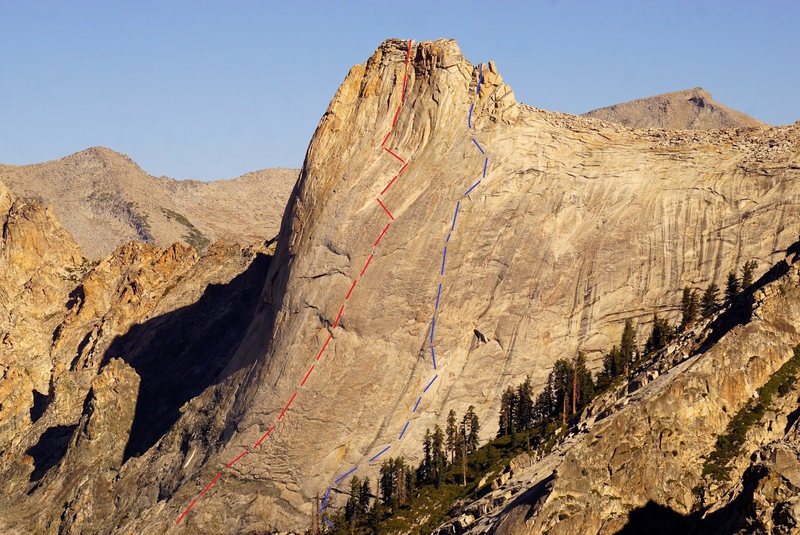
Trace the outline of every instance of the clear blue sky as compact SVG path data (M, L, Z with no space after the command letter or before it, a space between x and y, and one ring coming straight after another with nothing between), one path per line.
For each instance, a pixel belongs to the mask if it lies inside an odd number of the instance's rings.
M0 1L0 162L23 164L53 159L98 144L130 155L150 174L199 179L226 178L264 167L299 167L317 122L351 65L363 62L386 37L425 39L455 37L472 63L494 59L520 101L546 109L577 113L637 97L703 85L716 99L768 123L785 124L800 120L800 2L755 1L505 2L485 1L266 2L148 1Z

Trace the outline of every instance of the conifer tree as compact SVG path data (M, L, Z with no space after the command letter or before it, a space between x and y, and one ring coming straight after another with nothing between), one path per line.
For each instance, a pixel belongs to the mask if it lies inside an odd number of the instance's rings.
M353 476L350 481L350 492L345 507L345 520L352 525L356 523L359 507L359 500L361 488L361 482L357 476Z
M681 307L682 315L680 329L684 330L690 326L695 321L697 314L697 296L695 291L686 286L683 290Z
M510 435L515 432L516 394L510 385L503 394L501 401L501 407L499 421L498 437Z
M376 535L379 533L379 529L380 523L383 518L383 505L380 499L375 499L371 510L369 516L370 526L370 530L371 534Z
M385 505L386 505L393 511L397 509L398 505L397 501L396 484L394 476L394 459L390 458L382 463L379 474L379 479L380 497Z
M683 289L681 303L681 314L682 312L681 328L683 328L691 322L688 318L688 313L689 303L691 294L691 290L687 285Z
M465 417L468 427L468 433L466 434L468 451L471 453L478 449L479 441L479 432L480 426L478 417L474 410L474 406L469 406L468 410Z
M532 426L534 417L534 413L532 390L530 376L527 376L525 380L518 386L515 398L516 402L516 409L515 414L516 420L515 424L516 430L520 431L529 430Z
M368 477L362 482L358 497L358 514L363 518L365 517L370 508L370 501L372 496L371 487L370 481Z
M537 425L542 425L555 414L554 395L554 375L551 370L544 388L537 397L534 406L534 420Z
M457 446L457 432L458 434L456 415L455 411L451 409L448 414L446 430L446 446L449 457L449 462L451 463L455 461Z
M417 479L422 482L427 482L430 480L431 476L433 461L432 439L430 429L426 429L423 441L423 458L418 468Z
M574 381L577 386L576 392L577 406L576 408L578 412L591 401L595 395L595 384L591 374L586 365L586 359L583 352L579 352L575 359L575 370L576 378Z
M603 372L607 377L612 378L621 375L623 372L624 368L622 355L617 345L615 345L604 358L604 370Z
M666 346L666 345L672 338L673 329L665 318L659 318L656 312L653 318L653 322L651 334L645 345L645 352L649 352L656 351Z
M444 473L446 465L446 455L444 451L444 434L441 428L437 424L431 437L431 456L432 460L431 473L431 482L435 483L438 487L444 481Z
M745 262L745 263L742 269L741 287L743 290L749 288L753 284L754 280L754 273L757 266L757 261L752 260Z
M689 312L692 323L697 317L700 309L699 296L697 290L692 290L689 307Z
M562 424L566 424L568 411L568 401L572 388L572 363L563 358L557 360L554 364L553 372L551 372L554 376L554 392L556 400L556 405L561 415Z
M735 270L728 273L726 285L725 295L725 299L727 304L731 304L739 294L741 289L740 282L737 276Z
M623 367L623 373L627 376L629 372L629 366L634 361L636 354L636 332L630 319L627 319L624 326L620 344L620 351Z
M707 317L715 311L718 305L719 288L715 282L711 282L706 289L703 295L701 303L701 309L703 317Z

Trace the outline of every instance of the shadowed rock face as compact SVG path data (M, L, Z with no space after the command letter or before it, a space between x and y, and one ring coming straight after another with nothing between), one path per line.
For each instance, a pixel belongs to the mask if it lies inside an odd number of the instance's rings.
M450 408L460 412L474 404L483 423L482 438L495 435L500 392L529 373L538 389L555 359L584 349L593 361L618 338L625 318L647 323L655 310L670 317L684 285L704 285L751 258L771 265L798 236L798 126L741 132L640 132L579 117L546 112L517 103L494 64L472 65L451 40L412 44L406 72L406 42L389 39L364 64L353 67L335 95L310 144L304 167L284 215L277 247L249 326L204 391L180 407L178 420L145 451L124 463L111 481L115 501L90 520L110 532L262 532L274 529L304 529L309 523L314 495L322 494L336 476L358 464L360 477L373 472L366 461L390 442L393 454L415 459L425 428L441 421ZM199 299L202 274L179 248L150 260L175 274L127 279L114 299L132 309L174 280L192 281L180 307ZM105 328L68 331L57 336L61 366L94 377L110 343ZM15 517L15 529L32 521L55 526L90 501L88 490L76 490L68 497L41 490L32 495L42 520ZM64 299L89 324L102 314L100 282L126 270L101 264L84 290ZM439 282L443 284L435 331L439 379L426 393L401 443L395 440L433 372L429 348L431 321ZM39 435L52 426L80 422L89 381L84 388L69 404L71 417L52 418L50 407L34 424ZM177 527L174 521L221 470L223 474ZM32 466L11 463L17 481L28 481ZM132 325L111 313L114 331L122 334ZM381 194L403 164L380 145L409 164L389 189ZM259 448L252 445L277 421L276 429ZM150 308L149 319L179 307ZM446 268L442 276L442 248L448 234ZM332 331L333 335L321 360L314 359ZM224 466L244 451L251 452L229 469ZM313 362L315 370L303 387L298 386ZM115 265L136 261L132 250ZM456 202L460 210L455 228L452 223ZM19 413L29 415L33 398ZM294 402L278 423L289 399ZM375 200L381 198L392 218ZM481 177L481 185L464 194Z
M182 413L184 404L215 385L248 326L258 302L271 256L262 245L247 247L217 242L201 255L188 246L175 245L164 249L131 241L96 263L86 262L71 237L55 220L50 209L37 201L15 198L0 182L0 225L3 229L0 245L0 471L3 475L0 505L0 531L4 533L58 532L69 533L108 532L121 494L139 500L139 489L147 488L120 475L132 472L156 483L155 496L172 493L169 481L153 477L152 466L135 458L162 438ZM176 452L196 452L193 441L212 442L216 438L196 424L191 435L180 437Z
M631 128L653 128L676 129L709 130L736 128L762 127L766 124L713 100L711 95L701 87L690 89L657 95L605 107L587 112L584 116L619 124Z

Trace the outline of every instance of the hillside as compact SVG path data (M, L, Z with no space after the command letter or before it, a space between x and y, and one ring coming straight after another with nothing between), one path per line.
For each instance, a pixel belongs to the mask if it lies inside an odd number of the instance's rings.
M631 128L654 128L708 130L736 128L762 127L766 124L715 101L707 91L699 87L690 89L667 93L639 99L589 111L584 116L618 124Z
M244 243L273 238L277 233L284 207L297 177L297 169L270 169L252 172L235 179L206 182L150 176L128 157L103 147L94 147L61 159L39 164L20 166L0 165L0 180L18 196L38 198L53 206L57 218L75 238L85 256L91 259L98 259L126 241L137 240L148 244L165 246L178 241L203 249L214 240L227 239Z
M82 260L79 249L46 206L0 190L0 215L4 224L0 277L2 364L0 446L0 532L207 533L301 531L342 504L349 475L374 478L383 454L419 462L424 433L452 410L462 415L471 405L482 423L478 439L483 443L497 436L501 394L530 374L533 391L540 393L556 360L582 352L595 372L628 320L645 329L656 313L675 322L683 287L702 288L753 260L760 274L784 261L800 230L800 125L717 131L635 130L589 118L549 112L518 103L493 62L471 64L451 39L419 43L390 39L346 75L312 138L298 182L289 197L274 252L222 243L199 254L179 244L165 249L139 243L123 245L96 263ZM773 286L767 319L744 326L745 334L713 339L700 357L681 364L695 373L653 382L626 398L631 432L622 418L595 419L592 441L581 438L573 456L553 457L519 487L539 494L538 475L562 467L536 521L547 527L564 515L565 524L602 532L596 517L610 507L619 519L678 488L680 503L663 503L680 513L692 507L685 488L697 480L693 472L674 483L656 476L700 459L683 453L682 440L704 452L743 403L790 355L797 341L795 290ZM491 518L508 518L508 533L524 533L527 511L508 503ZM602 462L615 451L613 437L629 442L610 472ZM608 504L595 498L612 475ZM589 495L579 495L571 485L584 476ZM98 181L109 172L91 156ZM657 434L655 415L674 436ZM629 489L625 482L644 480L643 488ZM173 209L193 221L186 205Z

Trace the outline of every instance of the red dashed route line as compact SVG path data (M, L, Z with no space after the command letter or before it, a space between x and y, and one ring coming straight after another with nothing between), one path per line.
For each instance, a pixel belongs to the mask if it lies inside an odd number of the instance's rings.
M395 113L392 123L392 127L383 139L381 146L384 150L401 162L403 166L381 193L382 196L400 174L405 170L408 165L406 161L391 150L384 146L393 130L405 99L408 75L408 67L412 40L408 40L405 63L405 70L401 95L401 104ZM214 477L180 514L175 522L178 526L200 499L224 476L221 470ZM333 337L332 331L338 327L345 307L343 303L327 337L315 359L319 361ZM298 394L296 389L289 399L276 421L282 421ZM273 424L253 445L253 450L259 447L277 427ZM228 470L252 451L246 448L236 457L225 465ZM373 244L373 248L378 245L390 227L391 223L387 223ZM374 256L374 250L366 260L358 278L362 278ZM313 363L301 381L300 388L304 385L315 368ZM350 287L345 297L345 302L349 299L356 285L357 278ZM380 205L393 222L394 218L384 204L378 199Z
M387 147L384 147L384 150L404 164L407 163L403 159Z
M434 347L434 329L436 322L444 280L447 245L455 228L460 206L460 199L456 203L451 225L445 241L443 252L441 270L439 274L441 279L437 286L435 303L430 328L430 348L434 373L437 369ZM357 463L350 470L335 478L333 485L329 486L324 495L319 511L321 515L327 505L331 492L351 474L360 469ZM440 375L436 372L424 388L411 409L412 414L416 413L424 396ZM488 165L488 157L477 140L473 136L472 140L484 159L482 178L486 177ZM391 441L382 449L371 457L366 464L370 465L390 449L395 441ZM480 95L480 89L483 79L482 64L478 65L478 78L476 86L476 95ZM402 440L411 422L411 417L409 417L396 440ZM472 114L474 110L474 102L470 107L468 118L468 129L472 130ZM468 196L482 181L480 179L464 193L464 197ZM322 519L333 529L334 525L328 518L322 515Z
M394 220L394 218L390 212L384 204L379 198L376 198L377 201L386 213L390 218L392 220Z

